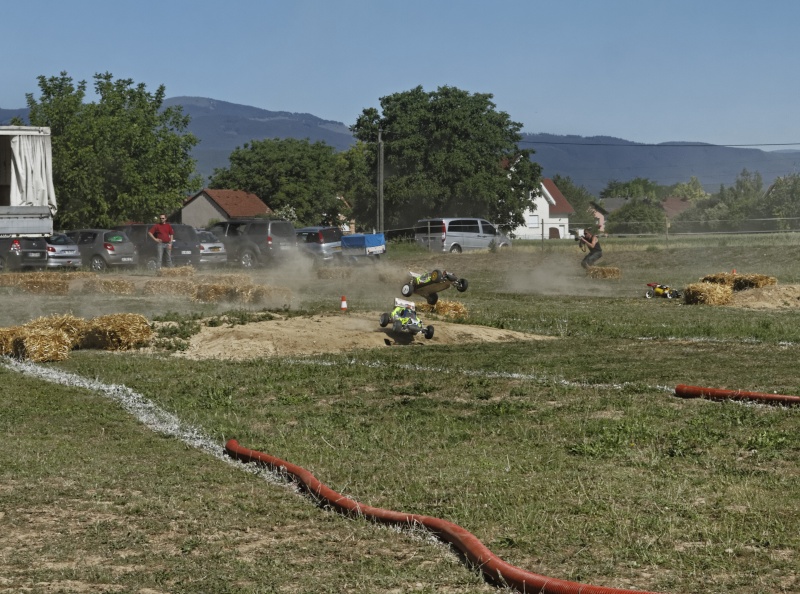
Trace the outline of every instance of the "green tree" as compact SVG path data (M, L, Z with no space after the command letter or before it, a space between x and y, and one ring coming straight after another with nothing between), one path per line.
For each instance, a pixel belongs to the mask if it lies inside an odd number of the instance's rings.
M235 149L229 157L230 167L215 170L208 187L243 190L255 194L273 210L283 212L287 208L291 208L295 214L297 223L303 225L337 223L344 207L339 197L343 163L333 147L323 142L310 143L308 139L300 140L288 138L253 141Z
M609 182L600 195L600 199L613 198L622 198L629 199L633 198L646 199L656 199L659 197L660 187L657 183L645 178L638 177L626 182L615 180Z
M97 102L85 103L86 81L74 82L65 71L56 77L38 76L40 95L38 100L31 94L26 95L31 125L50 127L52 135L54 182L58 204L55 226L62 228L89 226L107 227L126 221L149 221L159 212L171 212L180 207L188 194L200 188L202 180L196 174L191 152L198 140L186 131L189 121L179 107L163 109L165 88L161 85L155 93L148 93L144 84L135 85L131 79L113 80L111 73L95 74L94 89L99 98Z
M555 175L552 179L555 184L576 212L570 216L570 224L583 227L594 225L596 221L591 204L594 198L585 187L576 185L569 176Z
M608 232L617 234L626 233L634 234L645 233L662 233L665 229L665 213L662 207L653 200L637 198L632 198L619 209L609 214L605 227Z
M525 209L534 205L529 193L540 184L541 167L529 159L532 151L519 148L521 124L511 121L506 112L498 112L490 94L474 94L446 85L427 93L420 87L380 98L381 110L366 108L351 128L356 138L373 149L365 154L371 174L372 189L367 193L363 188L353 196L354 214L359 222L371 225L376 219L377 148L379 132L384 146L384 223L387 228L409 227L415 220L427 216L479 216L491 219L506 230L522 224Z
M796 229L800 228L800 174L795 173L777 179L766 192L761 203L760 209L763 217L779 219L773 223L775 229L783 230Z
M697 177L691 176L689 183L678 183L671 187L669 192L670 196L682 198L694 203L710 198L709 195L704 189Z

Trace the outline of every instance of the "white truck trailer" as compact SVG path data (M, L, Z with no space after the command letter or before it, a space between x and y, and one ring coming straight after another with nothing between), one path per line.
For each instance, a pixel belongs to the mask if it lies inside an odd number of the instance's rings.
M52 150L50 129L45 127L17 126L0 126L0 238L38 238L51 236L53 232L53 218L57 209L52 172Z

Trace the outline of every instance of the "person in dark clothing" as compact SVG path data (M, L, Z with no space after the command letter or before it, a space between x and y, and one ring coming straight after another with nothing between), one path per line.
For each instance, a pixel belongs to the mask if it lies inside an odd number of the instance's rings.
M581 262L581 265L585 270L594 265L594 263L602 257L602 249L597 235L592 233L590 229L587 228L579 239L582 249L586 249L584 246L588 247L588 252Z

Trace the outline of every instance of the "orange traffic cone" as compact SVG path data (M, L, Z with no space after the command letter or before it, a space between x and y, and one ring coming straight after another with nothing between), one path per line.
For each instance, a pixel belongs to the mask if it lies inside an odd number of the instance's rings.
M735 275L736 275L736 271L735 267L732 271L732 274Z
M341 297L341 301L340 312L342 313L346 313L347 311L347 303L346 298L347 297L343 296Z

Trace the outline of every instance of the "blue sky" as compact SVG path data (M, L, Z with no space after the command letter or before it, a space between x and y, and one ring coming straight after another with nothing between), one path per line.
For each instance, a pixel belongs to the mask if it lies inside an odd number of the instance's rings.
M38 97L37 75L54 76L65 70L75 81L92 79L99 71L145 84L151 91L164 84L167 96L200 96L277 111L303 112L351 125L364 108L380 106L379 98L421 85L427 92L448 84L473 93L491 93L498 110L505 111L528 132L611 136L647 144L679 140L735 145L759 145L763 148L800 148L799 3L795 0L511 0L497 2L470 0L226 0L30 0L3 4L1 109L24 108L26 92Z

